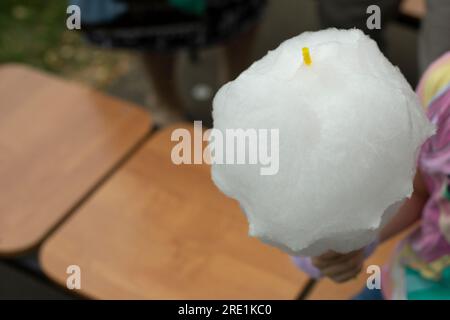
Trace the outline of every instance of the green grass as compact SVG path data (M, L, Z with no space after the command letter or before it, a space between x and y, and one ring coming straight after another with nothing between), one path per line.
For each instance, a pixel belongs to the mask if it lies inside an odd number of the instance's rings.
M51 0L47 1L31 0L0 0L0 63L11 62L19 62L28 64L51 71L57 71L57 66L52 62L51 53L57 51L62 44L63 34L65 31L66 8L67 6L65 0Z
M70 78L77 79L98 87L103 87L117 77L123 70L123 64L118 63L127 59L127 55L114 51L102 50L86 44L79 32L66 29L67 10L67 1L63 0L0 0L0 64L13 62L25 64Z

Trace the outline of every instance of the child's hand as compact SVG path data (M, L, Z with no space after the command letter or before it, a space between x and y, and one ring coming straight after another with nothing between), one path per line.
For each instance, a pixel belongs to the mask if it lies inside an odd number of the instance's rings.
M356 277L362 269L363 263L365 259L364 249L360 249L346 254L343 254L330 251L320 256L311 258L313 265L321 271L321 274L330 278L334 281L339 283L344 282L351 279Z

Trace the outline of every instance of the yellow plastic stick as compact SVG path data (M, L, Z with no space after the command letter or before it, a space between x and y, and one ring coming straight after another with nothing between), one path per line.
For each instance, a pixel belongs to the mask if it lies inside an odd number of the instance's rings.
M308 66L310 66L312 64L312 60L310 55L309 48L307 47L303 47L302 50L303 57L304 63Z

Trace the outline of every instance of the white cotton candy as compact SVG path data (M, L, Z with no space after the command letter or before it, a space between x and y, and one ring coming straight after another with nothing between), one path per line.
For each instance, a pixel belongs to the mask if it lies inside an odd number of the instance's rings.
M399 70L386 59L372 40L357 29L347 30L330 29L317 32L307 32L286 41L251 66L235 80L224 85L215 96L213 110L214 128L225 134L225 129L279 129L279 171L273 175L261 175L261 164L212 164L212 177L216 185L226 194L239 202L249 221L249 234L293 254L314 256L329 250L347 252L363 247L372 241L380 228L392 217L401 202L412 194L412 184L419 146L434 132L434 128L427 119L415 94ZM304 63L301 49L305 47L309 48L312 64L308 66Z

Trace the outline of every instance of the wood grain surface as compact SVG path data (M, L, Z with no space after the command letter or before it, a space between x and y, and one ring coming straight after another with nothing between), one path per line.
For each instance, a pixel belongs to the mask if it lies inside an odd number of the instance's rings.
M148 113L132 105L98 93L88 88L18 65L2 65L0 69L0 255L11 255L18 254L37 245L50 229L67 214L72 207L140 140L149 132L151 122Z
M294 299L308 278L295 268L287 255L248 236L247 223L236 202L223 195L213 184L210 177L210 168L206 165L174 165L170 159L171 150L175 143L170 139L173 126L154 135L117 174L113 177L43 245L40 258L44 271L61 285L65 285L67 276L66 271L67 266L73 264L80 266L82 277L81 293L91 298L114 299ZM191 130L189 125L182 126Z

